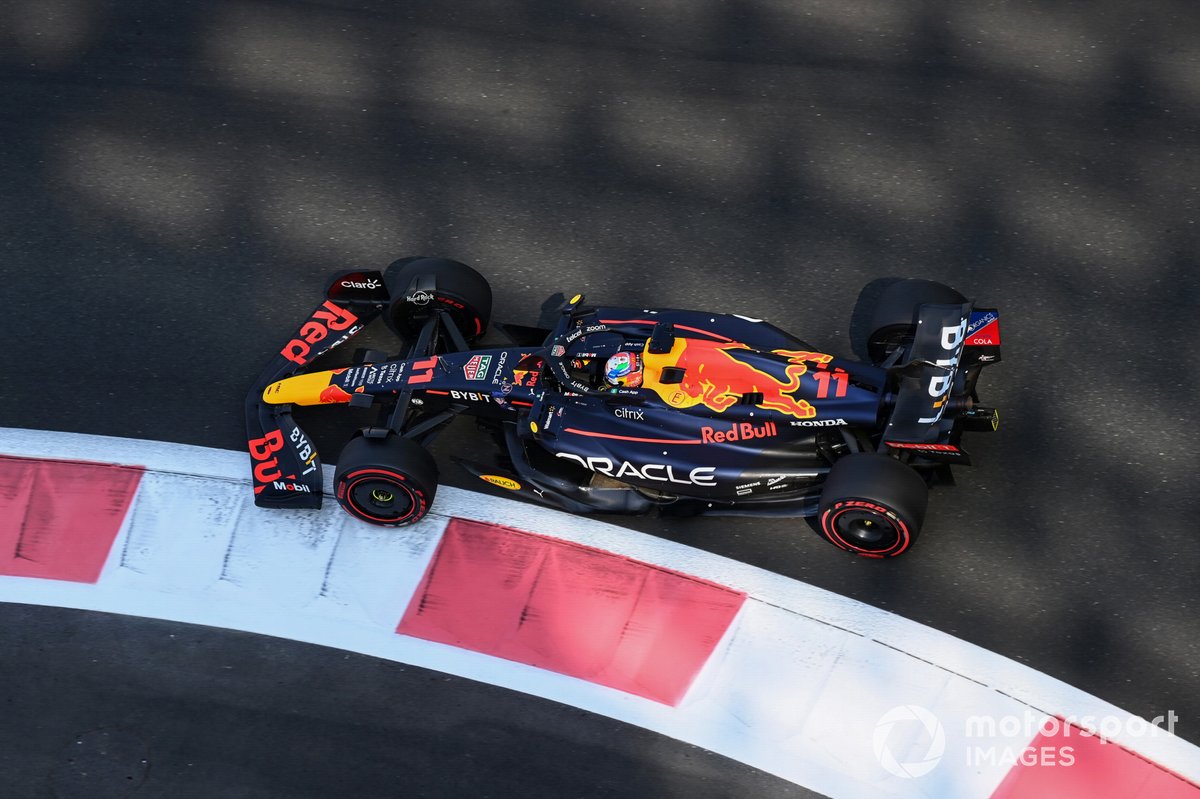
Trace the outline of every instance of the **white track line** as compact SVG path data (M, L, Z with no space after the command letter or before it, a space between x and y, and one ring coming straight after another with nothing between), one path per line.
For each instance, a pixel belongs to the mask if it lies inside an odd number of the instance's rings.
M146 466L147 472L98 585L0 576L0 600L114 612L243 630L345 649L450 673L566 703L687 741L835 797L989 797L1012 764L971 762L970 747L1020 752L1032 737L1028 730L967 738L962 732L971 716L1003 718L1050 715L1127 719L1131 714L1047 675L946 634L847 598L732 560L590 519L447 487L440 488L432 514L419 525L394 532L352 521L330 501L323 511L267 511L254 507L248 486L249 457L242 453L147 441L0 428L0 453L29 457L73 459ZM567 676L393 633L450 516L490 522L566 539L720 583L748 593L749 600L680 706L672 708ZM882 768L873 736L881 716L900 705L918 705L933 712L946 730L946 750L936 769L918 779L903 779ZM1200 749L1167 733L1132 735L1125 726L1113 740L1195 782L1200 782ZM887 750L901 762L918 760L929 751L929 736L910 724L909 733L887 738Z

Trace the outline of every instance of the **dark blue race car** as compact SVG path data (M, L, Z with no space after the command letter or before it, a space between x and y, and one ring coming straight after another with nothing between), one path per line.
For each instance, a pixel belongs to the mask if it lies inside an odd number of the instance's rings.
M999 313L978 307L948 286L922 280L899 280L885 289L873 309L865 361L832 356L760 319L692 311L592 306L577 295L544 313L541 326L496 325L510 346L480 347L491 315L491 287L475 269L451 260L419 257L398 260L382 272L348 272L332 278L323 301L280 350L248 394L246 407L255 499L261 507L319 508L323 483L318 453L291 416L293 405L339 404L379 409L375 425L355 431L340 455L333 484L337 500L348 513L370 523L394 526L415 523L429 511L437 491L438 469L427 448L438 432L458 415L472 415L494 436L499 453L485 462L456 458L470 474L525 498L572 512L723 514L815 517L820 534L842 549L873 557L895 556L908 549L921 527L930 484L950 481L950 465L969 465L962 433L996 429L997 411L980 404L975 387L983 367L1000 361ZM352 366L316 370L313 362L381 316L406 346L397 356L360 349Z

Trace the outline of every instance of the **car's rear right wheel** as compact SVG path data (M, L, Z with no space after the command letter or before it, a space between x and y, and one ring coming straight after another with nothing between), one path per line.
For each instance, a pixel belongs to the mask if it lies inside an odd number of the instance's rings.
M831 543L844 550L868 557L893 557L906 551L917 538L927 508L928 488L924 480L915 470L893 458L873 453L855 453L843 457L835 462L823 487L818 512L819 532Z

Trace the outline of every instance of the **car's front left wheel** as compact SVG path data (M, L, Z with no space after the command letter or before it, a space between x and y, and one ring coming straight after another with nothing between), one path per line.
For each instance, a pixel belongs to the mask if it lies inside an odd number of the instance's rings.
M413 257L396 260L385 270L384 278L392 301L383 318L392 330L403 338L415 338L426 321L438 310L448 314L468 342L474 342L484 334L489 323L492 307L492 293L488 281L472 267L448 258Z

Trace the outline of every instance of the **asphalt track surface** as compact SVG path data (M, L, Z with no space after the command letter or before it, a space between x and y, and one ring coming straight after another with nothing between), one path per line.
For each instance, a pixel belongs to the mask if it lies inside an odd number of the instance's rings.
M1196 192L1200 174L1200 10L1191 2L1116 3L660 2L264 3L13 2L0 9L0 198L5 366L0 372L0 425L145 438L235 449L243 445L241 401L250 380L315 303L324 277L340 268L376 268L403 254L442 254L472 263L492 278L497 319L531 323L548 293L581 291L603 303L712 309L766 318L831 352L852 352L860 288L884 277L919 276L943 281L1002 311L1005 361L984 376L983 399L1001 408L1001 432L969 442L977 466L958 471L959 486L935 492L921 541L902 559L881 563L845 557L795 521L609 519L746 562L888 609L1034 666L1148 719L1174 710L1181 737L1200 743L1199 438L1194 400L1200 385L1200 356L1192 345L1200 292ZM24 652L1 658L12 679L41 661L80 675L131 668L150 690L191 691L181 742L220 723L220 703L205 698L243 689L236 672L194 680L159 660L67 646L76 630L118 625L138 651L171 626L4 606L0 623L20 633ZM313 703L318 681L342 688L366 680L394 698L437 681L395 665L191 627L196 658L261 658L271 672L320 669L299 693ZM580 714L529 700L528 723L555 756L596 732L563 730ZM278 744L318 753L325 739L319 706L281 704L275 712L306 715ZM465 421L436 445L445 483L488 491L447 463L448 452L487 446ZM37 720L7 716L3 735L56 748L80 733L69 714L52 710L59 736L24 734ZM303 420L333 462L347 417L319 408ZM454 687L498 703L508 722L526 718L523 700L456 681ZM71 701L97 707L96 728L110 726L120 704L80 688ZM637 733L621 728L613 764L647 751ZM667 783L676 755L635 760ZM381 742L365 728L359 761L368 765ZM243 795L290 795L271 779ZM6 704L20 697L18 683L6 680ZM785 795L777 780L755 795ZM556 792L552 769L540 790Z
M159 621L68 610L13 606L5 611L6 656L0 662L0 680L21 690L5 691L6 722L0 726L0 769L5 775L5 796L24 799L105 799L146 795L188 799L227 797L631 797L759 796L807 798L819 795L721 756L646 730L535 697L420 668L274 638Z

